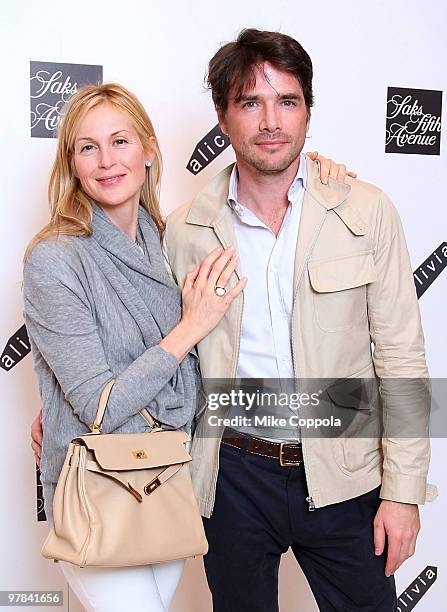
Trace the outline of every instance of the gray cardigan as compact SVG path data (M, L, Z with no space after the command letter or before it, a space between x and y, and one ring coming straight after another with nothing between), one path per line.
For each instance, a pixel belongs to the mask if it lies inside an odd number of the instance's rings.
M143 406L157 419L174 428L188 429L193 418L198 380L198 369L194 351L179 364L175 356L158 346L159 342L177 323L181 315L180 291L168 275L162 255L159 236L155 224L144 209L140 207L138 223L138 240L145 252L144 256L133 242L113 224L99 207L94 206L92 236L40 242L33 250L24 266L24 312L43 404L43 439L41 463L42 483L56 483L71 439L89 431L88 425L93 422L102 389L111 378L116 378L103 423L103 432L127 433L144 432L149 428L139 412Z

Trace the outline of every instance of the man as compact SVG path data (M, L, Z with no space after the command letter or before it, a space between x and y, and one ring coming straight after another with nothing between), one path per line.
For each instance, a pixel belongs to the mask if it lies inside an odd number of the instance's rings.
M408 253L398 214L387 196L374 186L358 181L319 183L316 164L302 155L313 100L311 59L298 42L280 33L243 30L235 41L222 47L210 61L208 78L222 131L228 135L236 155L236 165L225 169L190 203L169 216L163 249L177 282L181 287L186 274L217 246L237 246L240 259L238 274L248 277L246 289L233 303L221 323L197 346L205 385L208 379L362 379L382 384L382 400L373 393L367 398L367 409L380 409L384 427L383 435L323 437L304 436L298 428L275 429L272 441L243 423L235 429L226 428L224 419L210 419L210 409L198 415L193 446L193 480L210 547L204 563L215 612L271 612L278 610L277 587L280 556L291 547L308 580L321 611L389 611L398 609L393 573L413 553L420 526L418 508L426 499L426 478L429 460L429 441L424 435L402 437L389 423L401 422L410 414L425 432L429 409L423 394L406 394L396 380L423 380L428 377L418 305ZM236 415L238 407L222 407L217 414L227 418ZM225 299L225 287L215 289Z

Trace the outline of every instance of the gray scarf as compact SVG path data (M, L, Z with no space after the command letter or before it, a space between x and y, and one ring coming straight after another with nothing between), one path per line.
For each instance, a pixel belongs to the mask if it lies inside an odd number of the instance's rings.
M93 209L93 236L85 239L84 246L92 255L106 274L113 288L141 331L145 347L149 348L168 334L179 321L181 316L181 296L179 288L169 277L162 254L159 235L155 223L143 207L139 206L137 235L139 243L145 252L145 256L125 233L118 228L107 216L101 208L95 205ZM198 373L195 361L197 357L194 348L181 363L175 375L168 385L165 385L148 406L152 415L162 422L166 421L175 428L189 426L194 414Z

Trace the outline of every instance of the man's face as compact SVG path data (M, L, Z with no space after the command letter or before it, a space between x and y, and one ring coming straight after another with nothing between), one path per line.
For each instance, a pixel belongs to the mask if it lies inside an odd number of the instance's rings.
M253 88L244 92L242 100L235 102L234 92L230 92L228 107L224 115L219 114L219 121L223 132L227 134L235 151L238 164L244 163L260 172L267 173L279 173L287 169L297 158L303 148L309 121L309 115L305 102L301 85L295 77L288 73L277 69L267 62L255 70L256 82Z

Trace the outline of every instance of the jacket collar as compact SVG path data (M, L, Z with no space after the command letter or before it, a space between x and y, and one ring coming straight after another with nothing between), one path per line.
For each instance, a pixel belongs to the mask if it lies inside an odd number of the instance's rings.
M207 185L197 195L193 201L186 219L186 223L211 227L215 227L225 213L230 214L230 210L227 205L230 177L235 164L231 164L222 171ZM319 177L319 166L307 157L307 180L306 191L315 201L328 210L336 208L346 201L351 189L347 183L340 183L330 178L327 185L322 184Z
M341 183L329 178L328 185L322 184L319 177L319 167L316 163L308 162L308 174L309 174L306 191L307 195L327 210L333 210L353 234L358 236L365 235L367 230L366 225L356 208L351 205L348 199L351 190L351 186L347 183Z
M186 219L186 223L211 227L214 227L225 212L231 213L227 203L229 184L231 173L235 164L231 164L213 178L213 180L204 187L197 195L194 199Z
M306 189L307 193L322 206L328 210L334 209L343 203L347 198L352 188L346 183L341 183L329 178L327 185L322 184L320 180L319 165L307 158L308 175Z

